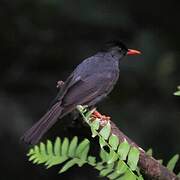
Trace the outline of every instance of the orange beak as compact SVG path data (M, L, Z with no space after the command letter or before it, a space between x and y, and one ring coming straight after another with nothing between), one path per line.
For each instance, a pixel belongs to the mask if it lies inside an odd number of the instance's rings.
M141 54L141 52L137 50L129 49L128 50L127 55L136 55Z

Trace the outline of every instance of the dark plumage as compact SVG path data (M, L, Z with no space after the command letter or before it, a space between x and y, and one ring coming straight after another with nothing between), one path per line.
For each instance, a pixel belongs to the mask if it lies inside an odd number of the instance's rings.
M77 105L84 105L93 106L95 105L110 93L117 81L119 76L119 63L122 58L129 52L134 50L128 50L124 44L119 41L111 41L104 46L101 51L94 55L86 59L80 64L76 68L67 79L64 84L62 84L58 94L53 104L46 114L26 132L22 138L24 141L32 144L36 144L48 129L51 128L56 121L71 112L75 109ZM133 54L137 54L138 50L137 52Z

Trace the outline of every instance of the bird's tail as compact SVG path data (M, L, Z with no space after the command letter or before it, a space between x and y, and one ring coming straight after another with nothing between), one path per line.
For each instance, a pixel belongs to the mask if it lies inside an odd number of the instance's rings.
M38 143L41 138L48 129L49 131L49 127L50 129L58 119L61 115L61 117L63 116L62 113L63 107L62 109L61 104L62 103L58 102L52 106L50 110L36 123L28 130L25 133L22 137L21 139L27 143L34 144Z

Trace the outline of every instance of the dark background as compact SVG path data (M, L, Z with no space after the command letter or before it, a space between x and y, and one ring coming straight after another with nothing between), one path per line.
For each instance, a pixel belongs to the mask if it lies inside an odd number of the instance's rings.
M140 146L146 150L151 147L154 149L154 156L158 159L164 159L165 163L173 155L180 152L180 115L179 111L180 105L180 98L173 95L176 90L176 86L180 83L179 77L180 73L179 69L180 65L180 31L179 20L180 16L179 9L180 3L175 1L122 1L116 0L112 1L82 0L78 1L68 0L15 0L11 1L7 0L0 0L0 44L1 48L0 59L0 76L1 80L0 91L0 140L1 144L0 148L1 170L0 176L2 180L19 179L31 179L35 180L42 179L46 180L51 179L94 179L98 178L98 173L87 166L80 168L74 168L61 176L57 174L59 168L53 168L49 170L44 170L46 168L34 166L27 161L26 155L28 147L19 141L20 136L35 122L40 118L57 92L56 83L59 80L65 80L69 73L85 58L97 52L103 43L108 40L115 39L120 39L124 41L128 47L138 49L144 53L140 56L134 57L126 57L121 65L121 72L119 81L113 92L110 95L99 107L100 111L111 116L112 118L127 135L137 142ZM59 136L67 136L78 135L82 137L86 137L84 128L77 127L76 129L71 123L70 117L66 117L46 134L44 139ZM176 171L180 170L177 165Z

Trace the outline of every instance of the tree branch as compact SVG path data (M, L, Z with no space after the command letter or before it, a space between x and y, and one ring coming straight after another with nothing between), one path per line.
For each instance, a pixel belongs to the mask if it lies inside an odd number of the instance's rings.
M138 165L140 169L143 173L144 175L148 177L148 179L159 180L180 180L180 178L176 176L173 172L169 171L166 167L160 164L157 160L150 156L146 154L144 150L141 148L134 142L123 133L111 120L111 132L117 136L119 137L120 142L123 142L125 138L127 140L129 144L138 148L140 152L140 157Z

